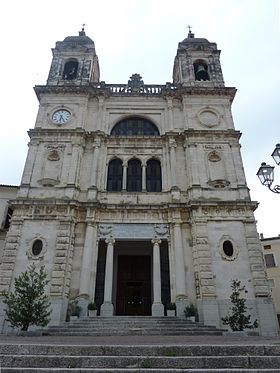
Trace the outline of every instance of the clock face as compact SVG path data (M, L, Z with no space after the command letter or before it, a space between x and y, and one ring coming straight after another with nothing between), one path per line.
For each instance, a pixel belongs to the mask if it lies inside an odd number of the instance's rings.
M55 111L52 116L52 119L53 123L58 124L63 124L67 122L70 118L71 117L71 113L69 111L62 109Z

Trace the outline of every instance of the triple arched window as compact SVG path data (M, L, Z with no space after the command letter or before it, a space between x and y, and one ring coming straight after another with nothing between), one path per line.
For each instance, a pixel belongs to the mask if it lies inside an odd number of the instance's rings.
M162 180L161 165L159 161L155 159L148 160L146 164L142 164L140 160L135 158L128 161L127 165L126 167L120 159L116 158L111 160L108 166L107 187L107 191L118 191L125 190L129 192L139 192L143 191L152 192L160 192L162 189Z

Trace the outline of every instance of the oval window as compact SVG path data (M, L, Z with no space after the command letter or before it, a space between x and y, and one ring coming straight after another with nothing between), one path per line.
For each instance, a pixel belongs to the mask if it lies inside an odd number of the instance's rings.
M43 246L43 242L41 240L37 239L38 240L35 240L32 246L32 253L34 256L38 256L42 252Z
M225 255L229 257L232 257L234 252L233 246L231 242L232 241L227 240L223 242L223 250Z

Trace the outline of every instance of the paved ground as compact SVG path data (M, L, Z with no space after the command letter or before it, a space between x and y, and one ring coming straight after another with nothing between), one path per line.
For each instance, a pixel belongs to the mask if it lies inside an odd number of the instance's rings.
M48 344L71 345L155 345L228 345L239 345L280 344L280 337L264 337L224 336L102 336L95 337L87 336L25 336L27 337L6 335L0 334L0 344Z

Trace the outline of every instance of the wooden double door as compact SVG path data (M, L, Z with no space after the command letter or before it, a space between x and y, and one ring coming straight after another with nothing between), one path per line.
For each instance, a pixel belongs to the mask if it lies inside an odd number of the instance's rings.
M119 255L118 258L117 281L117 288L116 311L116 315L131 315L138 316L151 315L151 257L147 255L139 256L141 255Z

